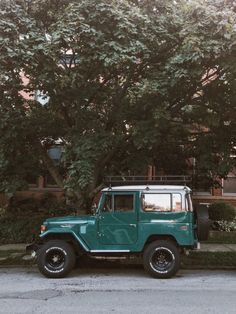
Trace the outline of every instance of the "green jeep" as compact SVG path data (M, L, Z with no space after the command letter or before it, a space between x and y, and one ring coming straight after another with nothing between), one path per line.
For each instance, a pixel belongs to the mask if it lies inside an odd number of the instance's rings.
M71 216L47 219L41 227L40 243L31 244L28 248L36 254L38 267L41 273L47 277L57 278L66 276L75 266L76 259L81 253L93 256L124 256L142 254L144 268L150 275L156 278L169 278L175 275L180 266L180 256L184 251L199 248L199 241L206 240L208 236L209 222L207 208L200 205L197 210L193 210L191 198L191 190L185 186L149 185L151 186L122 186L103 189L99 204L94 215L78 216Z

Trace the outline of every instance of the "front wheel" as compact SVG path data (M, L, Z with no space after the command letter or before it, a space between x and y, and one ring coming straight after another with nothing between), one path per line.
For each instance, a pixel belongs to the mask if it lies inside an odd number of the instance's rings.
M163 240L153 242L145 249L143 257L144 268L152 277L157 278L161 278L163 279L172 277L176 274L179 269L180 265L180 254L178 249L176 245L169 241Z
M52 240L47 242L40 248L37 259L37 262L39 270L44 276L51 278L62 278L66 276L73 268L75 264L76 259L74 250L72 246L68 243L64 241L60 240Z

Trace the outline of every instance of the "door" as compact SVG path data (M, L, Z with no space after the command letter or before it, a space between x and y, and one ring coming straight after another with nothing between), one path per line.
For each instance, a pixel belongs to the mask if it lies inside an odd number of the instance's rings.
M98 232L99 238L100 243L108 245L127 245L134 244L137 240L137 219L136 200L135 193L119 193L108 193L104 195L104 201L101 207L100 211L98 228L99 228Z

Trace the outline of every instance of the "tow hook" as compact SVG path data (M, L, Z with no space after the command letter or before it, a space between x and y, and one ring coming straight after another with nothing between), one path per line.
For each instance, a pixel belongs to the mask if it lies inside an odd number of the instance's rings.
M36 251L31 251L31 257L34 258L36 257Z
M26 246L26 252L29 252L32 258L35 258L37 255L37 251L38 251L40 247L41 246L35 243L33 243L31 244Z

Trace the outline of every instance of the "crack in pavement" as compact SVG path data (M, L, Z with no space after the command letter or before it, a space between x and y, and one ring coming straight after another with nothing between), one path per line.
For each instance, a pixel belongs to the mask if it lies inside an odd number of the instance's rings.
M55 298L59 296L62 296L63 292L59 290L49 289L45 289L47 290L37 290L22 292L17 293L17 292L6 294L0 294L0 299L22 299L41 300L46 301L50 299Z
M85 293L89 292L100 293L113 293L115 292L120 293L118 292L122 293L126 291L129 292L146 292L149 290L143 289L130 289L126 290L122 289L96 289L98 290L90 289L79 289L75 290L70 290L71 293ZM153 291L151 288L150 291Z

